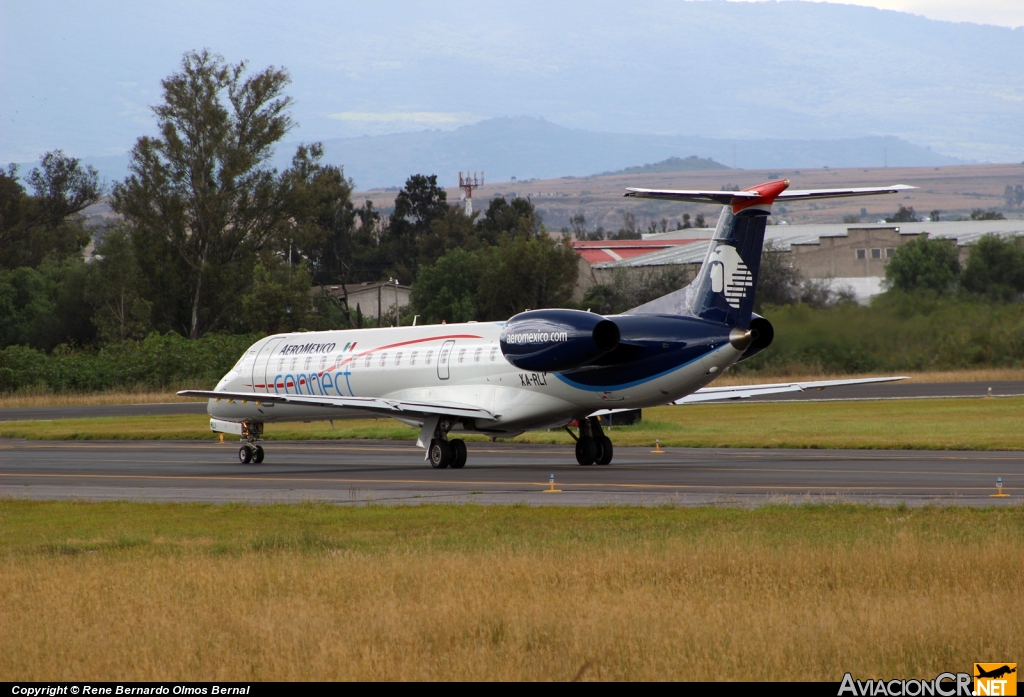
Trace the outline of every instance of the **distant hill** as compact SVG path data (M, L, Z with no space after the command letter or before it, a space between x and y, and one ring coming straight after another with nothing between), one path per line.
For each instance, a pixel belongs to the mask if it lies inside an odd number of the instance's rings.
M732 169L709 158L702 158L692 155L685 158L671 157L656 163L630 167L612 172L603 172L601 176L607 175L657 173L691 171L719 170Z
M631 168L637 161L662 162L680 152L690 152L698 160L735 162L742 169L845 167L904 166L936 166L963 163L893 136L876 136L842 139L787 140L777 139L728 139L593 132L566 128L538 118L519 117L491 119L450 131L435 130L324 141L325 161L342 166L360 189L401 185L413 173L437 173L440 184L455 186L459 170L485 171L488 182L582 176ZM295 144L279 147L275 161L278 167L288 166Z
M437 174L442 185L455 186L458 171L484 171L489 182L578 176L731 169L722 163L735 161L739 169L783 169L828 167L937 166L965 163L893 136L871 136L858 138L798 140L774 139L724 139L594 132L562 127L540 118L512 117L491 119L449 131L434 130L324 141L325 161L342 167L359 189L401 186L412 173ZM127 176L128 155L82 158L95 167L109 183ZM279 169L289 167L297 142L278 145L272 164ZM36 163L23 163L20 171L24 177ZM696 153L686 158L677 157L678 152ZM638 160L655 163L636 166Z

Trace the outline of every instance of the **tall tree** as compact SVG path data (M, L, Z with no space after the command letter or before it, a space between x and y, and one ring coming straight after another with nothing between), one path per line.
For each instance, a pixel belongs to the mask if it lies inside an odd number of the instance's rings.
M293 126L287 110L292 100L283 93L290 79L285 71L273 67L248 75L245 62L229 66L222 57L206 50L184 54L180 70L162 81L163 102L155 107L160 137L140 137L131 151L130 176L114 189L113 206L133 227L133 241L143 266L150 274L150 289L167 319L182 327L192 340L223 325L233 307L230 297L245 285L242 263L267 244L281 224L284 212L281 181L267 163L273 147Z
M438 186L436 175L415 174L408 178L404 187L396 197L394 211L391 217L387 235L387 245L391 266L390 274L395 276L407 283L415 278L418 268L419 239L429 234L433 221L446 217L448 210L445 190Z
M151 327L151 303L142 297L142 271L136 258L129 233L121 223L108 227L93 253L93 257L84 291L86 300L96 309L91 318L102 341L121 341L132 338L143 338Z
M293 159L291 168L284 173L286 192L285 206L288 212L289 227L286 233L294 245L289 244L289 253L294 255L293 263L305 258L313 284L343 283L359 280L351 276L353 257L356 252L353 234L355 230L356 214L351 198L353 184L350 179L346 179L342 168L322 164L323 149L320 143L300 146Z
M83 167L78 159L70 157L59 150L43 154L40 166L30 172L27 179L34 193L28 195L19 180L16 165L9 165L6 171L0 169L0 268L37 267L48 254L63 257L80 253L89 242L89 234L78 214L88 206L98 201L103 193L96 170L91 167Z
M505 236L498 245L478 252L480 268L479 285L477 293L480 320L500 320L527 309L565 306L570 302L579 271L579 262L567 234L559 243L546 234L535 236L521 231L516 237Z

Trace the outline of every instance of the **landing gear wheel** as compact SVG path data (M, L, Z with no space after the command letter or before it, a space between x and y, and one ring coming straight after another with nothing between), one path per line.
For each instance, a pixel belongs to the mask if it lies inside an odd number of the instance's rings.
M255 446L252 458L252 463L259 464L263 462L265 454L263 446Z
M595 439L599 446L600 453L595 459L595 464L600 465L608 465L612 461L613 453L613 447L612 443L608 437L602 435Z
M467 450L465 442L460 439L452 439L448 444L452 452L453 457L449 466L452 468L460 469L464 467L467 461Z
M432 467L438 469L447 468L451 463L453 459L452 449L447 441L436 439L431 441L429 452L429 457Z
M253 449L247 444L240 447L238 454L239 460L241 464L248 464L252 461L253 457Z
M586 437L581 437L576 441L575 452L577 461L580 465L587 466L592 465L595 461L598 455L598 446L592 438Z

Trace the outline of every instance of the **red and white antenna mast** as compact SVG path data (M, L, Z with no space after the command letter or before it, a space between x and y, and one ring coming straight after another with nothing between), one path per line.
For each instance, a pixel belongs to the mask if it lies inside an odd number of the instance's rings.
M464 191L465 207L465 213L470 216L473 212L472 199L472 193L474 189L484 185L484 172L480 172L479 180L475 172L471 175L467 170L465 178L460 170L459 175L459 187Z

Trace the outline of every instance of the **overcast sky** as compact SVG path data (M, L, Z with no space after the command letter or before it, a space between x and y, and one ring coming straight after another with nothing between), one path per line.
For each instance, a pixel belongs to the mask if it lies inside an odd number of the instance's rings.
M845 4L859 5L911 13L921 15L931 19L958 22L969 22L990 24L1011 27L1024 26L1024 0L845 0ZM759 2L776 0L730 0L744 2ZM810 0L822 2L827 0Z
M0 0L0 162L27 162L57 146L78 157L121 157L140 135L155 133L152 106L161 99L160 81L179 67L183 52L207 46L232 62L245 59L254 67L283 66L291 73L296 128L288 137L310 141L432 129L449 130L486 119L507 116L541 117L565 127L593 131L730 138L816 138L898 136L946 155L974 161L1019 161L1024 139L1019 127L1024 101L1024 0L850 0L846 3L739 0L730 3L669 0L424 0L292 0L89 0Z

